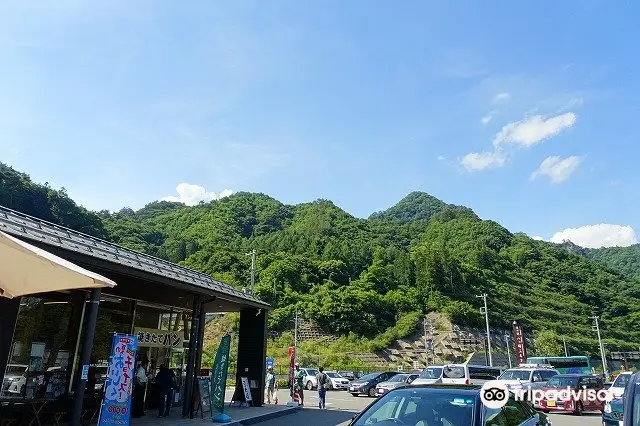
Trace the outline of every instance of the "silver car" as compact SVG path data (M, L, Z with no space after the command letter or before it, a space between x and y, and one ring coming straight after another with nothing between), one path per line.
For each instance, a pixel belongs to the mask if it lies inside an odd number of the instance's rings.
M393 389L403 386L411 384L418 376L418 374L400 373L392 377L387 381L379 383L376 387L376 394L378 397L383 395Z
M437 384L442 383L443 371L443 365L431 365L426 367L412 383L412 385Z

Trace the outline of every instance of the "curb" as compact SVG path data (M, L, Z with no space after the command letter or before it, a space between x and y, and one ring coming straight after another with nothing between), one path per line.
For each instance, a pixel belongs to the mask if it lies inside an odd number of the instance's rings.
M277 418L292 414L298 411L300 409L296 407L292 407L281 410L275 412L267 413L246 419L242 420L234 421L223 424L226 426L243 426L252 425L258 423L263 422Z

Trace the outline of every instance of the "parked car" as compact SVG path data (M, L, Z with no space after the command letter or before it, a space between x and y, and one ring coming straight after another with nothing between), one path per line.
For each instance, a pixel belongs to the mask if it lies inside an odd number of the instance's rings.
M14 364L8 364L6 368L6 372L4 376L2 384L1 393L4 394L8 393L16 395L17 394L21 394L25 383L26 383L26 373L28 369L28 365Z
M443 370L441 382L447 384L474 384L481 385L488 381L493 380L500 376L501 370L495 367L461 364L448 364L443 366Z
M376 386L380 383L388 380L398 373L388 371L386 372L376 372L368 374L350 383L349 391L353 396L366 395L372 397L376 397Z
M432 365L425 368L411 384L414 385L433 384L442 383L443 367L442 365Z
M618 398L613 400L610 402L606 402L604 408L602 416L602 426L619 426L623 425L623 414L624 409L623 404L623 398Z
M631 376L625 388L622 399L623 409L624 425L636 425L640 423L640 372L634 372Z
M309 368L300 368L300 369L303 373L305 376L303 380L304 385L307 390L310 390L317 389L317 382L316 375L318 374L318 370Z
M341 376L338 372L329 371L325 372L329 379L330 383L330 389L337 390L349 389L349 380Z
M352 381L358 378L358 376L356 372L350 371L338 371L338 374L350 381Z
M520 367L508 369L501 374L497 379L503 382L511 390L519 390L540 389L553 377L559 374L559 372L553 368L520 366Z
M613 383L608 390L610 397L615 398L620 398L623 396L624 390L627 384L633 373L631 372L623 372L618 375Z
M376 392L377 396L381 396L393 389L403 386L411 384L418 376L418 374L399 373L392 377L387 381L379 383L376 388Z
M392 390L373 403L362 412L352 418L349 426L361 426L374 424L380 426L417 425L477 426L494 425L533 426L552 426L546 414L534 410L531 404L523 401L516 401L512 395L503 407L495 409L488 408L482 404L480 397L480 385L451 385L437 384L435 385L422 385L403 387Z
M575 392L563 399L558 398L549 400L545 399L540 401L540 409L545 412L554 411L559 411L573 413L580 416L585 411L604 411L604 401L601 401L596 398L588 398L583 389L590 390L597 392L605 388L602 378L596 376L580 374L562 374L552 377L543 388L543 391L554 390L571 389ZM580 395L579 399L574 395Z

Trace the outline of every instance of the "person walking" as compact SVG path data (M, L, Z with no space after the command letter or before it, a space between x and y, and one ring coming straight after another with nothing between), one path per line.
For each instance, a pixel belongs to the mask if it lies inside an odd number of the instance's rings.
M295 375L295 386L298 392L298 393L300 400L300 406L304 406L304 382L305 374L300 368L299 364L297 362L295 365L296 374Z
M319 408L324 410L326 407L326 392L330 385L329 379L327 375L324 371L323 367L319 367L319 371L316 376L316 379L318 388Z
M269 366L267 372L266 379L265 384L266 382L267 404L271 404L272 397L275 404L278 404L277 391L277 378L272 366Z
M171 370L164 365L161 365L158 373L155 378L159 399L158 403L159 417L167 417L169 416L172 403L175 376L172 370Z

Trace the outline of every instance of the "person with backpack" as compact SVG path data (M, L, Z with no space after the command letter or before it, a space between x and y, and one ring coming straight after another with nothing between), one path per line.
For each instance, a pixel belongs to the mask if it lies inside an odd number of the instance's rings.
M316 377L318 391L319 403L319 409L326 409L326 392L330 387L330 382L328 377L324 371L323 367L319 367L319 371Z

